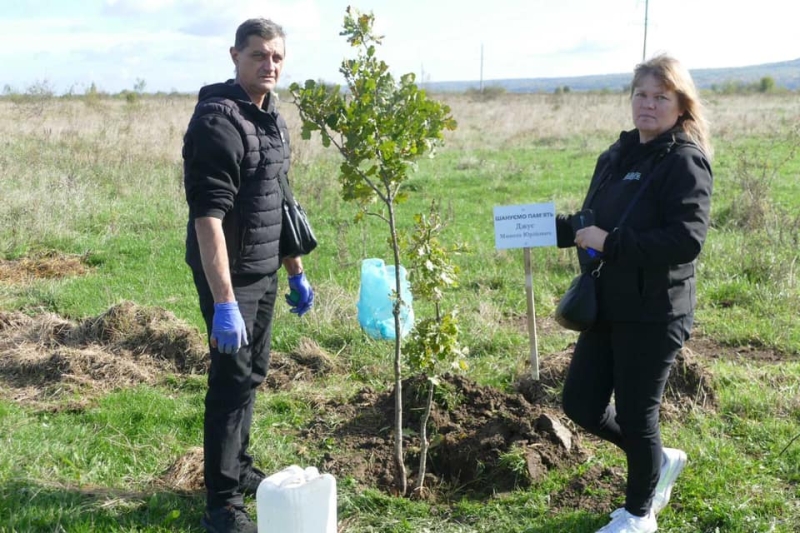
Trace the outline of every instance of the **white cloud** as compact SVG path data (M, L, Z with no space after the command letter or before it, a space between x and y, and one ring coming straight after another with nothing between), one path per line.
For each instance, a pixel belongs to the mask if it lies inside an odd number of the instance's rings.
M248 17L267 17L283 25L287 33L287 63L282 83L310 78L339 81L338 67L343 57L354 54L339 34L348 0L60 0L56 8L44 9L49 2L29 0L25 8L6 10L0 24L0 84L22 85L51 76L61 86L102 79L108 91L129 88L130 79L146 78L148 89L196 90L202 82L221 80L232 73L227 48L233 43L236 26ZM631 71L642 52L644 1L640 0L492 0L491 5L459 0L360 0L358 8L375 13L377 31L386 37L377 54L398 74L423 71L430 81L478 79L483 45L483 79L567 76ZM779 0L739 3L722 0L650 0L648 55L660 50L670 52L691 68L725 67L793 59L800 56L794 23L800 18L800 3ZM23 42L26 54L19 54Z
M104 14L123 17L127 16L145 14L150 14L159 12L169 8L177 2L174 0L105 0L103 7Z

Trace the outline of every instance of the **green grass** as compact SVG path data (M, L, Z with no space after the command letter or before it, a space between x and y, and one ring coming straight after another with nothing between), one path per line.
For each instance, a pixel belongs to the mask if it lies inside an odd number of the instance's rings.
M774 362L702 358L714 378L719 404L715 412L695 412L664 424L664 439L687 448L691 465L681 477L672 505L659 517L660 531L688 533L800 531L800 439L789 444L800 432L800 310L798 233L800 160L789 121L786 128L761 137L739 136L717 142L713 227L699 263L697 333L726 346L746 346L771 352ZM79 113L106 113L102 127L87 129L64 111L78 133L72 137L33 131L8 136L0 146L1 181L0 258L11 260L49 251L82 255L92 270L85 276L20 284L0 283L0 311L51 312L75 319L96 316L122 300L166 308L201 331L202 323L190 274L182 259L186 210L181 192L180 127L152 133L164 137L162 151L152 149L149 138L135 128L160 113L176 113L173 123L184 124L192 105L189 101L166 108L144 100L140 108L78 108ZM152 532L197 531L203 496L168 493L153 483L175 459L202 443L204 377L165 376L160 384L113 391L81 410L42 410L4 398L0 404L0 533L67 531ZM493 149L479 144L441 150L435 159L422 161L408 182L409 201L399 206L401 228L410 227L410 215L439 200L446 225L443 241L465 243L469 251L455 258L461 269L460 286L449 294L446 305L459 305L463 344L470 347L470 379L508 390L529 357L522 250L495 251L492 206L555 200L558 210L574 209L582 198L598 152L617 136L611 132L604 136L518 137ZM312 215L321 246L303 262L318 296L314 312L299 320L278 304L273 348L288 352L307 336L342 363L341 373L294 387L291 391L259 395L251 447L261 466L270 472L296 461L312 464L337 443L303 441L299 432L318 415L314 404L322 398L345 401L362 387L383 388L389 383L391 347L365 338L355 319L361 258L389 258L385 226L375 216L354 224L355 207L339 199L338 158L326 152L297 162L292 175L299 198ZM556 471L534 487L483 500L419 502L357 487L352 479L339 479L339 518L347 533L390 532L593 532L608 519L579 509L552 514L548 500L588 466L579 464L574 471ZM531 251L537 320L545 322L576 271L573 251L544 248ZM550 328L538 336L541 357L567 349L574 334ZM623 468L623 457L610 446L585 439L591 463ZM458 117L461 128L469 128L469 120ZM760 219L745 216L759 208ZM419 302L418 316L429 311Z

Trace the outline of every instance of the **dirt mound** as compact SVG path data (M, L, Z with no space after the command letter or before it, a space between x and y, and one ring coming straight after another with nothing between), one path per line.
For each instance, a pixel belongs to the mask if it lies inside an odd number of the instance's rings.
M175 492L188 493L203 491L205 489L203 468L204 452L202 447L194 447L189 449L186 453L177 459L155 483L156 485Z
M698 355L687 346L680 351L672 368L666 385L662 409L662 417L677 417L696 409L707 410L715 410L717 406L717 399L713 388L714 376L704 365L700 363Z
M58 399L80 391L84 401L111 389L143 383L155 383L166 373L197 373L205 370L206 360L204 343L197 330L188 326L163 309L140 307L125 301L96 317L79 322L70 321L49 313L31 317L18 313L0 313L0 391L18 401L39 402Z
M699 360L707 354L693 352L688 346L679 352L668 379L662 405L662 417L679 416L695 409L713 410L718 406L713 387L713 375ZM570 362L573 346L567 350L548 355L540 360L540 379L536 382L528 375L522 377L515 383L515 387L531 404L540 404L560 409L561 402L560 395Z
M575 470L575 477L561 492L552 495L552 508L581 506L601 513L612 510L624 494L624 473L587 463L581 442L583 433L575 433L561 412L560 392L571 356L571 348L541 357L539 381L520 377L511 393L479 385L462 376L445 376L436 390L435 402L428 425L430 444L424 493L414 496L437 500L468 496L481 498L537 483L553 470ZM126 301L97 316L75 322L48 313L31 318L21 313L0 313L0 394L48 410L82 410L107 390L144 383L158 383L165 374L200 374L207 369L207 347L202 334L163 309L139 307ZM359 485L394 492L395 474L393 453L394 393L364 389L348 400L318 403L316 419L299 434L315 447L314 462L321 469L342 478L353 478ZM679 416L688 410L714 408L713 378L700 362L714 346L700 344L701 350L683 349L667 383L663 412L668 416ZM303 338L291 353L274 352L264 388L286 390L300 382L340 371L338 361L312 340ZM409 492L415 486L420 452L420 423L427 394L427 379L417 376L403 381L404 445ZM202 449L193 448L174 462L154 484L179 492L203 491ZM318 449L327 450L321 462L316 459Z
M64 341L81 345L92 344L100 344L114 351L129 351L135 356L146 356L164 362L177 373L195 373L204 372L206 368L206 351L205 342L197 330L180 321L171 313L161 308L141 307L129 302L124 302L111 308L101 315L84 321L65 335Z
M561 391L571 359L572 348L540 357L539 364L539 380L534 380L528 371L518 378L514 385L515 389L529 402L536 405L544 405L556 409L561 409Z
M609 513L623 504L626 484L626 477L624 471L620 469L613 469L594 464L570 480L566 487L552 495L550 499L550 514L573 511L577 509L596 514Z
M290 390L297 381L309 380L338 370L338 365L331 356L314 341L303 337L299 342L297 348L288 354L272 351L269 369L265 382L264 387L274 390Z
M567 429L559 413L530 404L520 394L507 394L489 387L480 386L461 376L445 376L437 392L428 430L431 441L425 486L435 486L439 492L446 490L479 495L510 490L539 480L550 470L578 463L584 458L576 437ZM321 406L317 421L302 435L316 442L331 442L333 451L326 454L322 468L338 476L351 477L366 486L380 487L391 492L394 484L393 447L394 393L379 394L364 388L350 403L330 402ZM427 380L417 377L404 381L404 445L410 487L414 484L420 444L418 433L427 390Z
M0 312L0 394L16 401L36 405L41 409L51 411L78 411L86 408L92 400L108 390L145 383L157 383L167 374L205 374L208 365L207 348L203 335L164 309L138 306L130 302L123 302L110 308L100 315L76 322L48 313L32 317L19 313ZM287 390L300 380L309 380L336 370L338 365L329 354L310 339L301 339L296 349L288 354L273 352L270 369L264 388ZM81 400L66 399L80 391Z

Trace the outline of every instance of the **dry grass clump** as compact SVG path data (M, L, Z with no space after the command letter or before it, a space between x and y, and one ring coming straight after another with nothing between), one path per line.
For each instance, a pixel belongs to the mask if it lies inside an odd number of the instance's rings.
M6 329L23 327L23 326L31 321L30 317L19 313L11 313L0 311L0 333Z
M309 368L316 374L326 374L332 371L336 368L336 364L330 355L313 340L305 337L300 339L297 348L288 355L301 366Z
M155 485L163 487L176 492L187 493L198 492L204 490L204 452L202 447L192 447L172 464L168 468L162 476L155 481Z
M198 331L181 322L171 313L163 309L141 307L131 302L123 302L110 308L104 313L96 317L85 320L69 334L74 343L96 343L109 346L118 350L129 351L138 357L146 356L170 364L178 373L202 373L206 367L205 355L206 347Z
M269 369L263 387L272 390L291 390L297 383L311 381L318 377L327 375L339 370L339 366L333 357L314 341L308 338L301 338L296 348L291 353L284 353L272 351Z
M6 260L0 259L0 282L17 284L30 282L36 279L56 279L87 274L89 268L85 263L85 257L77 255L69 255L53 251L14 260Z
M204 372L206 365L206 347L198 332L162 309L139 307L129 302L124 302L98 316L76 323L47 312L32 318L19 313L0 313L0 391L18 401L40 402L49 399L56 399L79 392L83 397L95 396L112 389L144 383L152 384L168 373L190 374Z
M47 402L59 400L69 409L74 407L63 403L66 396L79 394L85 403L109 390L141 384L156 384L167 374L204 374L207 369L207 347L200 333L163 309L142 307L123 301L99 315L76 323L51 313L47 313L32 317L19 313L0 312L0 387L0 394L22 403L36 404L45 409L56 409ZM288 389L298 382L335 372L339 366L332 356L311 339L303 338L290 354L273 353L265 388Z
M714 377L712 372L703 364L699 361L697 355L688 347L683 347L679 353L671 370L665 391L662 410L662 416L666 418L677 418L686 413L697 410L716 410L718 406L718 401L714 386Z

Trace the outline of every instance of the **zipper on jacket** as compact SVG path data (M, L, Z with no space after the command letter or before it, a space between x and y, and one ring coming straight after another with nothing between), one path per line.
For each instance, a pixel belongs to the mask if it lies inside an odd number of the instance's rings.
M231 271L236 270L242 263L245 247L245 227L243 223L243 208L240 201L236 203L237 226L236 231L238 243L238 252L236 257L231 266Z

